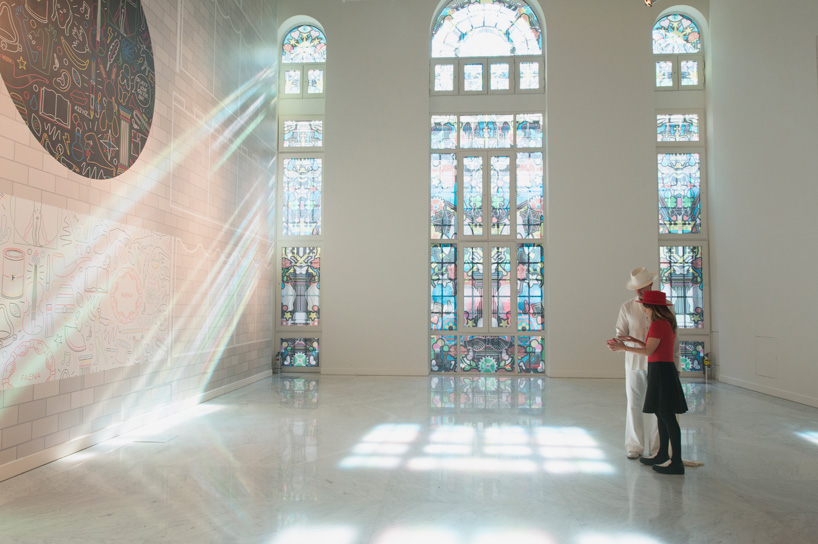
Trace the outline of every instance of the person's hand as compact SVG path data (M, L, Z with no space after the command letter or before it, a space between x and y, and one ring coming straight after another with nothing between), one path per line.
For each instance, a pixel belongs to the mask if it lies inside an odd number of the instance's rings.
M624 350L625 346L621 339L617 338L607 340L607 346L610 351L620 351Z
M616 338L618 340L622 342L630 342L638 345L643 347L645 346L645 342L628 335L626 336L620 336Z

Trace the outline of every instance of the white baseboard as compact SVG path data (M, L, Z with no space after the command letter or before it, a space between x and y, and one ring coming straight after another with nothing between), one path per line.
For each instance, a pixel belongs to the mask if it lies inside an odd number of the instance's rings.
M725 383L746 389L802 404L818 408L818 398L811 397L772 387L766 386L740 379L734 378L720 374L718 378L719 382Z
M182 401L160 407L155 410L105 428L90 434L77 438L5 464L0 467L0 482L82 450L101 443L178 412L226 394L271 376L273 371L269 370L262 373L228 385L203 393Z

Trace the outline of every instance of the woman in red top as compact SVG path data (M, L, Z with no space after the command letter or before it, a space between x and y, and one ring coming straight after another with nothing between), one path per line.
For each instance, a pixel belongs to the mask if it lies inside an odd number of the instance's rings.
M651 322L645 343L633 337L619 337L611 347L612 351L628 351L648 356L648 366L647 389L643 409L644 413L653 413L657 416L660 439L659 451L655 457L639 459L643 464L652 465L654 471L665 474L685 474L681 451L681 433L676 414L684 413L688 410L677 369L673 361L673 351L677 326L674 314L669 310L665 294L660 291L646 291L641 302L644 310L650 316ZM623 342L632 342L640 347L629 347Z

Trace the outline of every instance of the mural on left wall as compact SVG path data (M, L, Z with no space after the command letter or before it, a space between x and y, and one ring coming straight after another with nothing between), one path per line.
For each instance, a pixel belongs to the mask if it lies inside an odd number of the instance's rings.
M152 45L145 15L139 0L0 0L0 71L14 105L31 132L43 148L66 168L88 178L105 179L117 176L134 164L145 145L152 122L155 103L155 72Z
M172 270L173 238L169 236L7 195L0 194L0 340L1 389L9 389L129 365L150 362L163 365L168 362L171 337Z

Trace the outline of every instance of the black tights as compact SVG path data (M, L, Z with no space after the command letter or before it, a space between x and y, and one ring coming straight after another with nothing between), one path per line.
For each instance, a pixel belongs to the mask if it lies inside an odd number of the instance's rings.
M681 448L681 430L675 414L671 413L656 413L658 421L658 427L660 442L659 450L657 457L664 459L671 458L672 463L682 463ZM672 457L669 456L668 447L668 443L672 450Z

